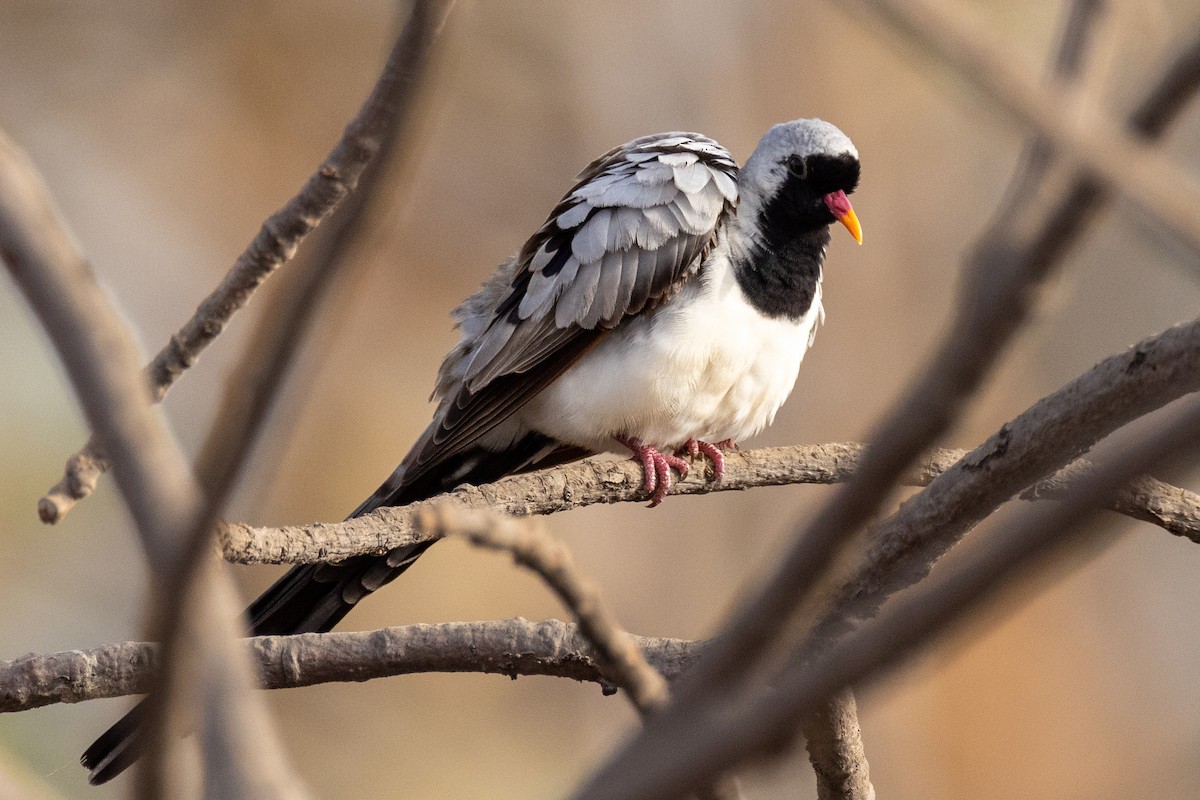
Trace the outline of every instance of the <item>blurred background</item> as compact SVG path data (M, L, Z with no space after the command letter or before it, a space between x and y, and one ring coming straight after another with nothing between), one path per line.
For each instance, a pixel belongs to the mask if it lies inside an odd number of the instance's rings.
M601 152L642 133L679 129L707 132L744 159L770 124L804 115L831 119L856 141L865 169L854 203L866 231L863 248L835 230L824 282L828 319L775 426L751 445L861 440L928 354L951 312L961 257L1001 196L1024 133L950 72L831 3L752 0L745 2L461 3L456 8L421 125L420 147L361 251L362 267L329 305L229 514L260 525L340 519L381 482L427 422L434 371L455 339L447 313L535 230L579 169ZM39 165L84 250L151 355L189 315L259 228L317 166L373 84L399 22L389 2L67 2L8 0L0 5L0 125ZM858 695L872 778L881 799L1195 797L1200 791L1199 548L1156 529L1112 517L1103 524L1123 537L1049 589L1016 595L995 614ZM563 680L456 675L411 677L270 693L293 762L318 797L562 797L638 723L624 700ZM0 604L0 659L139 638L147 568L111 480L56 528L39 525L34 505L87 434L57 361L11 282L0 284ZM790 487L669 501L651 513L636 505L588 509L552 518L584 569L602 583L626 627L641 634L701 637L711 633L748 582L771 566L791 531L828 496L824 487ZM942 444L971 448L1017 412L1106 356L1195 313L1200 301L1196 261L1120 202L1047 290L1035 323L1016 340L970 416ZM503 558L448 542L351 616L344 628L474 619L564 616L546 590ZM0 769L73 798L127 797L129 778L91 790L76 758L131 702L113 699L0 717ZM1119 38L1102 67L1107 108L1122 110L1156 70L1173 32L1194 30L1200 10L1192 0L1132 3L1117 2ZM260 296L169 395L165 410L189 453L198 448L263 301ZM956 9L982 22L1021 68L1040 74L1059 23L1059 4L1024 0L956 0ZM800 752L742 776L750 798L814 797L814 780ZM1192 107L1170 137L1169 152L1193 175L1200 166L1200 112ZM248 600L281 570L264 567L234 569Z

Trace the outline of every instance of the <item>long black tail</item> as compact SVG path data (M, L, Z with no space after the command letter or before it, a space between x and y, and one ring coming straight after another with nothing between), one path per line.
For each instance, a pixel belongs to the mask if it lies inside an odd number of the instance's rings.
M361 599L398 577L423 554L431 542L396 549L383 556L357 556L335 563L294 566L248 607L247 614L253 635L271 635L330 631ZM588 453L571 448L554 449L553 441L532 433L501 454L476 449L462 453L415 481L405 481L401 468L350 516L357 517L383 506L403 505L432 497L464 483L483 484L511 474L580 458ZM82 756L81 763L90 771L89 782L96 785L109 781L129 767L142 755L141 719L147 711L140 703L97 739Z

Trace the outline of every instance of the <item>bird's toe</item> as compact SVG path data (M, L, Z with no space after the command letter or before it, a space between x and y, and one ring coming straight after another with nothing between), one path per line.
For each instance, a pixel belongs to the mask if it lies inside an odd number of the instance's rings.
M732 439L726 439L716 443L712 443L695 439L689 439L685 444L685 449L693 459L697 458L702 454L713 463L713 483L719 482L724 478L725 470L725 462L724 451L737 448Z

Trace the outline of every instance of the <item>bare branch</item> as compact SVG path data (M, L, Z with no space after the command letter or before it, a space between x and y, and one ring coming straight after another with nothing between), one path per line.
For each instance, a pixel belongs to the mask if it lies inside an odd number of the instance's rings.
M399 41L372 91L329 154L296 195L270 216L215 290L201 302L195 313L145 368L154 399L160 401L177 378L194 364L201 352L218 337L235 313L245 306L255 291L273 272L293 257L300 243L353 191L365 170L381 148L386 131L395 119L398 103L406 103L419 72L412 69L413 50L401 47ZM39 501L39 516L46 523L58 523L79 500L89 495L110 463L106 451L94 438L67 461L63 478Z
M135 521L154 576L160 579L175 572L186 553L182 545L185 534L203 514L201 496L182 453L170 435L160 415L153 411L131 337L70 239L33 164L0 133L0 254L46 329L64 363L88 422L117 466L116 481ZM294 796L291 777L264 717L253 714L257 702L248 691L245 669L236 657L215 671L228 678L221 687L202 696L213 703L215 716L231 704L243 709L238 719L221 713L219 721L248 723L221 729L255 749L259 760L251 775L244 758L224 765L231 782L241 796L257 791L264 797ZM228 621L231 612L207 591L198 610ZM219 637L223 628L219 624L202 628L207 637ZM162 596L163 584L155 581L154 596ZM197 653L217 648L202 647Z
M396 547L430 540L416 525L415 515L428 504L419 503L408 506L383 508L369 515L338 523L314 523L299 526L259 527L228 522L220 527L222 553L229 562L251 564L312 563L342 559L361 554L382 554ZM451 503L463 509L490 509L519 516L551 514L598 503L644 502L640 467L632 462L596 458L539 472L507 477L486 486L462 486L428 503ZM672 485L672 494L692 494L794 484L833 484L847 481L859 467L866 445L849 443L768 448L726 454L726 479L717 485L694 473ZM1200 495L1144 476L1116 496L1110 507L1133 518L1158 525L1175 534L1200 542ZM964 457L968 451L943 449L933 451L902 477L907 485L924 486ZM1032 486L1026 499L1058 498L1077 478L1092 468L1081 460ZM1037 430L1028 434L1037 439Z
M802 728L817 781L818 800L873 800L875 792L869 778L869 767L863 747L853 691L848 687L821 703L817 713L803 721ZM1067 87L1081 84L1091 44L1108 12L1108 0L1069 0L1064 6L1063 20L1048 76L1048 81ZM1054 156L1054 144L1043 135L1035 134L1027 140L1019 165L994 216L993 229L1003 230L1011 219L1019 215L1027 197L1037 191Z
M874 800L876 793L870 781L868 765L863 747L854 696L849 687L835 693L820 703L815 713L805 718L801 726L814 769L817 773L817 800Z
M172 536L194 517L200 503L199 493L189 477L191 471L159 418L150 411L147 390L137 377L140 371L132 341L87 264L77 252L32 162L0 133L0 254L59 352L88 422L122 468L117 477L150 561L161 567L172 563L179 553Z
M1047 80L1067 87L1082 85L1083 73L1089 44L1108 11L1108 0L1072 0L1068 3ZM1036 130L1026 140L1022 156L997 210L993 216L992 228L1009 224L1009 219L1020 212L1028 197L1037 190L1054 155L1053 141Z
M488 509L516 516L548 514L599 503L645 502L641 469L631 461L596 458L557 468L508 477L484 486L464 485L433 500L401 507L389 507L343 522L266 528L230 523L219 530L224 557L233 563L309 563L338 560L362 553L383 554L397 546L429 540L415 525L415 514L432 503L451 503L465 509ZM725 480L714 487L699 469L674 484L672 494L693 494L801 482L829 483L843 480L853 471L863 446L839 444L758 450L728 454Z
M1131 128L1150 138L1161 137L1195 94L1200 83L1200 32L1196 32L1184 45L1167 68L1162 78L1132 113L1129 122Z
M553 620L532 623L520 618L512 620L401 626L371 631L261 637L243 641L265 689L295 688L333 682L358 682L402 675L435 672L467 672L517 676L552 676L607 685L594 649L576 625ZM19 712L59 703L76 703L148 692L160 660L157 644L128 641L91 649L28 655L0 664L0 713ZM703 642L629 635L650 665L668 679L674 679L691 667L703 650Z
M421 509L417 517L417 527L435 539L449 535L462 536L475 545L510 553L515 562L538 573L577 619L581 633L592 644L605 675L614 685L625 690L641 715L646 716L664 704L669 697L665 679L650 666L632 638L619 625L596 584L581 574L567 548L531 520L520 520L487 511L462 509L448 504L437 504Z
M239 613L240 601L229 577L218 569L218 561L201 557L202 568L190 585L192 597L183 599L179 623L164 646L176 648L169 658L158 658L160 668L146 723L154 723L154 715L164 710L160 740L169 739L170 719L179 714L185 724L194 719L198 735L205 791L207 797L262 797L302 800L309 794L288 764L262 696L252 690L257 679L237 637L242 634ZM137 775L137 795L146 800L179 796L177 776L166 751L152 748L143 768ZM149 725L145 735L156 735Z
M987 546L974 553L948 575L903 598L865 629L837 643L811 663L794 666L774 683L773 691L736 706L725 706L719 723L703 716L687 736L671 741L671 748L655 749L655 761L618 781L594 781L574 796L611 800L670 800L753 756L785 747L796 734L797 722L816 711L823 699L847 685L857 685L899 662L998 593L1006 579L1020 572L1025 574L1063 552L1073 538L1085 534L1106 498L1133 475L1200 444L1200 403L1195 402L1150 436L1107 459L1105 466L1072 491L1066 502L1021 515L991 535Z
M341 265L347 262L354 237L362 230L365 214L391 155L395 150L412 151L416 148L399 147L402 126L412 117L417 92L431 53L436 31L440 29L451 4L443 0L418 0L401 32L376 88L391 94L374 95L369 103L381 110L372 120L371 145L376 153L351 199L318 239L320 246L283 302L288 307L272 309L278 313L259 326L252 345L266 343L267 347L247 352L235 391L229 394L198 458L197 473L207 500L202 514L186 536L183 557L164 583L174 588L156 605L151 639L164 642L161 695L170 696L183 674L171 668L191 622L183 619L193 600L194 581L200 577L215 522L254 443L321 295ZM162 704L150 703L131 747L148 744L150 768L143 773L143 794L148 797L160 794L165 776L155 775L155 765L164 763L161 753L169 737L161 735L167 725ZM234 787L219 783L229 776L224 766L238 748L221 738L209 715L201 727L202 751L211 758L210 781L217 796L231 796ZM205 670L190 677L210 681L211 671ZM243 712L232 706L223 712L230 717ZM231 601L228 617L233 618L236 605ZM267 325L271 333L261 334Z
M1061 467L1119 427L1186 394L1200 390L1200 324L1199 320L1171 329L1105 361L1041 401L1005 425L985 443L968 454L873 530L873 546L855 577L839 590L815 638L824 640L838 636L852 620L872 616L886 598L926 576L934 563L964 534L1036 478ZM1117 504L1136 502L1140 492L1155 492L1157 482L1141 479L1115 499ZM1093 480L1095 468L1080 465L1057 477L1076 485ZM1141 507L1149 512L1156 502ZM1039 486L1032 494L1051 488Z

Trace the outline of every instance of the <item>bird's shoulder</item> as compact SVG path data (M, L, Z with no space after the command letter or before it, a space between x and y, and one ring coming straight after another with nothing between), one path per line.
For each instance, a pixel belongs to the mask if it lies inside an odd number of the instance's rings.
M527 371L556 347L580 331L602 331L666 298L694 271L724 217L736 207L738 166L729 152L717 142L698 133L670 132L637 138L602 155L584 169L541 226L483 287L454 312L463 337L439 373L437 394L444 397L463 387L475 391L501 375Z

